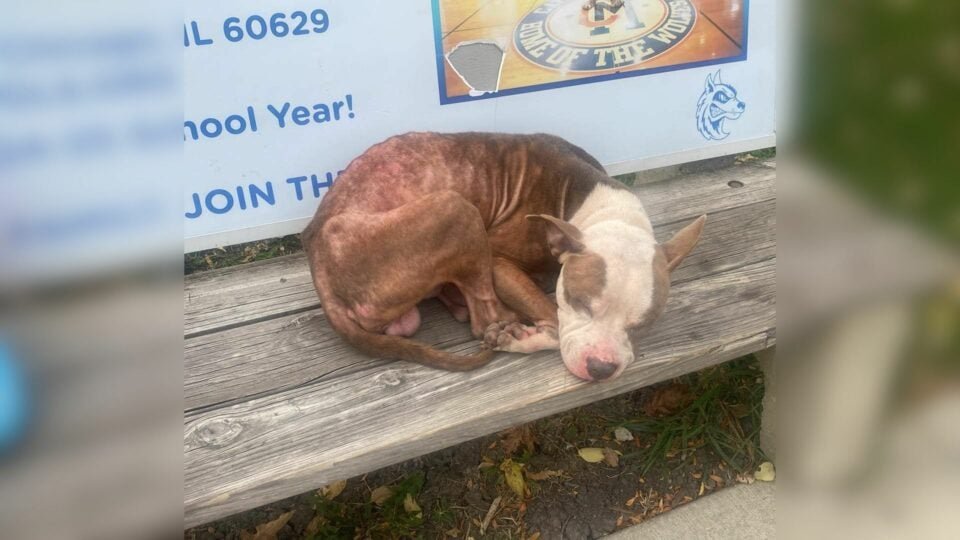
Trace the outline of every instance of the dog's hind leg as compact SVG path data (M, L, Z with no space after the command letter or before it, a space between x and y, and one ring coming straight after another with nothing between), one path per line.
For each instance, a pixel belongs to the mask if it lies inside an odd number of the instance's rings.
M349 310L348 315L369 332L410 335L420 316L414 311L418 302L430 296L443 284L453 284L462 293L474 336L479 338L490 323L515 320L515 315L502 304L494 292L492 258L483 220L477 208L455 192L445 191L431 194L386 212L373 214L348 213L332 217L323 226L321 233L322 257L319 261L333 291Z

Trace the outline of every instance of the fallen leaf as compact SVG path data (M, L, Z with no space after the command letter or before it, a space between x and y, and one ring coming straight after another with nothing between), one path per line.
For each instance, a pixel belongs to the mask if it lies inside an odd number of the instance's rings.
M526 493L526 485L523 476L523 465L515 462L509 458L501 462L500 469L504 474L507 485L522 499Z
M751 484L755 482L755 478L751 475L747 474L737 474L736 479L737 482L743 484Z
M613 467L619 467L619 453L609 448L603 448L602 450L605 462L609 465Z
M278 532L284 527L294 514L294 511L290 511L281 515L277 518L269 522L257 526L254 535L244 530L240 533L241 540L276 540Z
M636 500L639 496L639 493L636 493L635 496L627 500L625 504L627 507L631 507L635 504Z
M633 434L626 428L621 426L615 429L614 433L616 440L621 442L630 441L634 439Z
M452 528L443 532L448 536L456 538L460 537L463 533L457 528Z
M623 515L619 515L617 519L616 524L615 526L618 528L622 526L623 522Z
M534 532L531 536L526 539L528 540L539 540L539 539L541 535L539 531L538 532Z
M698 496L702 496L703 495L705 490L705 486L704 482L701 481L699 490L698 495Z
M599 448L581 448L578 452L579 456L585 461L592 463L598 463L604 460L605 457L603 449Z
M531 426L528 424L513 428L507 431L505 436L500 443L504 451L505 455L509 456L515 453L522 445L527 451L532 453L534 451L535 441Z
M319 527L327 521L322 515L317 515L310 521L304 531L304 536L307 537L314 535L319 531Z
M723 483L723 478L717 475L713 474L712 474L708 476L710 479L719 484Z
M386 501L393 493L392 489L386 486L380 486L372 491L370 497L371 502L372 502L379 506L383 505Z
M691 473L691 475L694 479L698 479L702 478L702 473L700 472L695 472Z
M342 481L335 482L320 489L318 493L322 496L328 500L332 500L342 493L345 488L347 484L347 480L340 480Z
M484 456L483 460L478 466L479 469L483 469L495 466L495 463L489 460L489 458L485 457Z
M405 511L409 513L422 513L422 510L410 493L407 493L403 503Z
M754 478L757 480L767 482L773 482L775 479L775 469L773 464L770 461L762 463L754 474Z
M671 414L689 404L694 399L687 384L673 383L657 389L646 403L641 408L647 416L662 416Z
M500 504L502 498L498 496L492 502L480 526L480 534L484 535Z

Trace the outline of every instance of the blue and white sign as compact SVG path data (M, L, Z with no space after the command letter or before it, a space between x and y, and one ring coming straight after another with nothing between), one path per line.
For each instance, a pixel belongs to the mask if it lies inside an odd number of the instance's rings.
M183 213L187 251L300 232L339 173L364 149L394 134L410 131L459 131L546 132L562 136L590 151L614 174L774 145L775 24L773 0L421 0L416 2L319 0L289 0L266 5L252 0L189 3L183 30L186 93L183 133L187 175ZM750 109L736 110L745 101Z

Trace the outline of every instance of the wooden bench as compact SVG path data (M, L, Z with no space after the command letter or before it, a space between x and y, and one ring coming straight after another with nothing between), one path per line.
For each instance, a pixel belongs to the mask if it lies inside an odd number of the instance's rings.
M667 311L638 346L643 355L618 380L597 384L582 383L566 371L556 351L524 356L504 353L483 369L467 373L442 372L412 364L365 357L348 346L329 327L312 285L304 256L296 255L188 276L185 285L185 526L190 527L522 423L648 385L772 346L775 340L775 163L752 162L636 187L662 240L700 214L709 214L702 241L675 274ZM456 352L478 350L466 324L457 323L436 303L428 303L418 338Z

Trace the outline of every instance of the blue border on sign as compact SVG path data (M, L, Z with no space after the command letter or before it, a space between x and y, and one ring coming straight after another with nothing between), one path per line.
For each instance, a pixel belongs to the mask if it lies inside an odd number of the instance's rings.
M653 68L632 70L628 72L585 77L567 81L562 81L502 90L477 96L468 95L448 97L445 76L445 57L443 53L441 20L439 0L431 0L432 6L436 59L440 105L468 102L560 88L654 74L743 61L747 60L748 53L750 0L744 0L743 33L742 53L736 56L713 60L700 61Z

